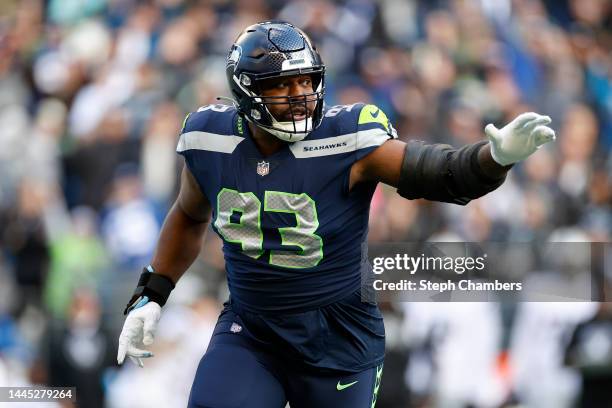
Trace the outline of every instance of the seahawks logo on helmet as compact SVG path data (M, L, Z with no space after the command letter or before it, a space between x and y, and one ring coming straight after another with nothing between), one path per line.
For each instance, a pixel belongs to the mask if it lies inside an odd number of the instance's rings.
M238 45L234 45L231 49L229 54L227 58L227 65L232 64L236 65L239 61L241 57L242 53L242 48Z

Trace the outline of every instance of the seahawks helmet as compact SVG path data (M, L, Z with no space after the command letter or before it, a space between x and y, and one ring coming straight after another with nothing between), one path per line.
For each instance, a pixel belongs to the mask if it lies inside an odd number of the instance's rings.
M226 72L230 89L240 112L251 122L284 141L293 142L301 140L320 125L323 115L324 77L325 68L316 49L306 34L289 23L283 22L263 22L248 27L240 34L231 48L227 58ZM292 97L286 96L261 96L261 80L295 75L310 75L314 92ZM290 105L291 121L278 121L267 107L279 104ZM312 102L317 103L311 115L305 119L296 121L294 115L294 108L302 106L307 113L307 104Z

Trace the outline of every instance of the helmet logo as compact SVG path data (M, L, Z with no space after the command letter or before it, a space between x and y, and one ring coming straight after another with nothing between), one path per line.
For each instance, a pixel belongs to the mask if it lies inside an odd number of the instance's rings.
M261 114L258 110L254 109L251 110L251 115L254 119L258 120L261 119Z
M270 163L265 161L263 161L257 163L257 174L262 177L267 175L268 173L269 175L270 167Z
M235 45L228 56L227 63L230 64L237 64L241 57L242 52L242 48L239 45Z

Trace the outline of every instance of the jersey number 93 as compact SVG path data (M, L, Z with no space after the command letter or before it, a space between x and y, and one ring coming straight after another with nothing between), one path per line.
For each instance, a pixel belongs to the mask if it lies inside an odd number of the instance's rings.
M272 265L289 268L310 268L316 266L323 257L323 243L321 237L315 234L319 225L315 201L306 193L297 194L275 191L265 191L263 211L294 214L297 223L295 227L288 227L278 228L283 246L298 246L300 250L271 250L269 261ZM255 259L259 258L263 253L263 232L261 226L261 202L256 195L251 192L243 193L231 189L223 188L217 195L217 215L214 225L222 237L228 242L240 244L244 254ZM240 223L232 222L231 217L234 212L241 212Z

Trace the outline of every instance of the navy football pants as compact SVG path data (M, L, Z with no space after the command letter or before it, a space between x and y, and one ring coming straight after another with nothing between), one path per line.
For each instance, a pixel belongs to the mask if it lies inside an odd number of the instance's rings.
M382 365L358 373L326 372L317 373L314 369L298 369L295 364L291 364L281 355L273 354L258 347L255 343L238 331L242 329L238 325L235 330L220 330L218 325L207 351L200 362L192 387L188 407L193 408L284 408L287 402L294 408L374 408L382 374Z

